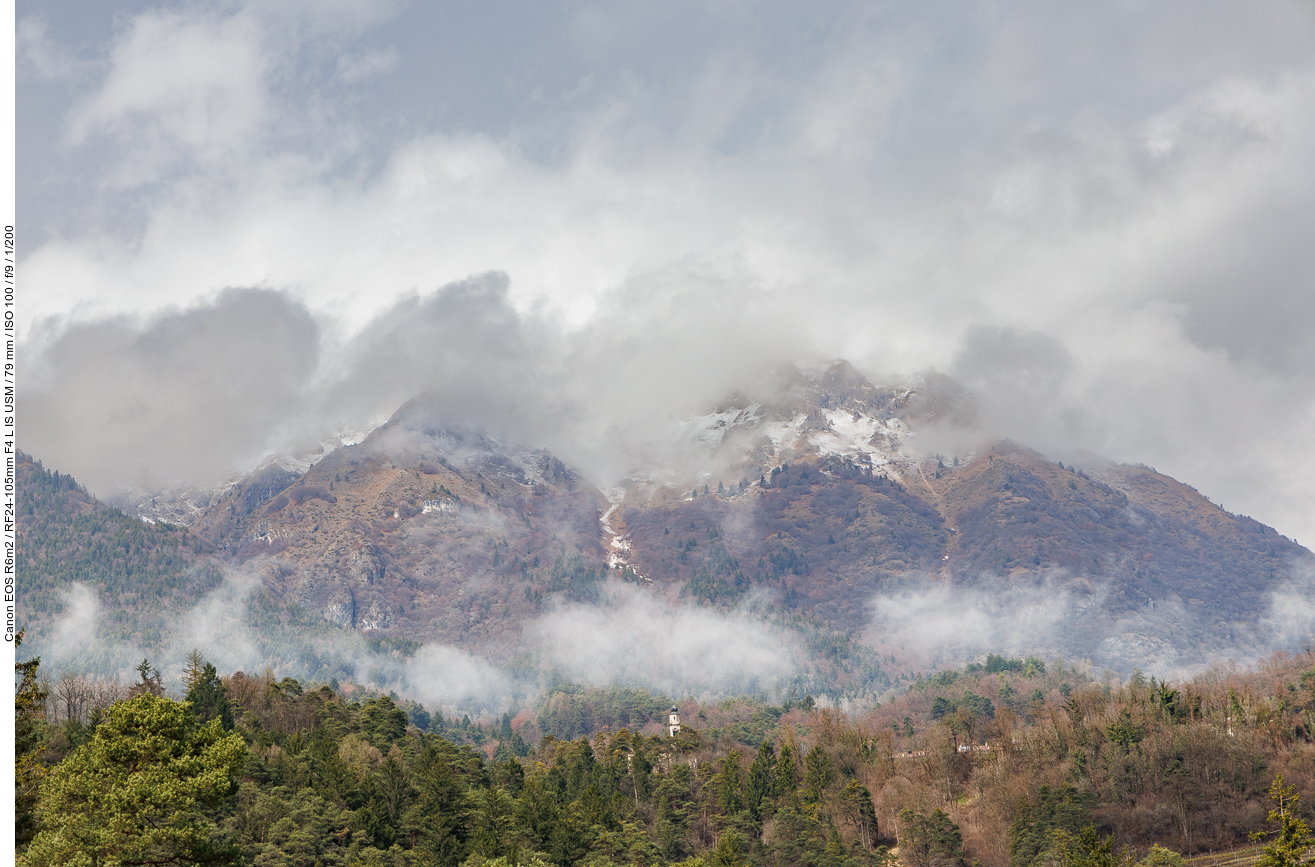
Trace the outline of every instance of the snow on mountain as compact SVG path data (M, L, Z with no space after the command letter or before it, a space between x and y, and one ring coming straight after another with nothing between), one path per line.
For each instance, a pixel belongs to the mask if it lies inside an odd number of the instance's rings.
M934 457L919 447L914 422L939 420L938 396L923 398L914 386L877 388L841 363L811 374L802 373L773 399L724 408L689 418L681 424L679 436L686 453L701 457L704 463L726 464L752 477L769 468L806 456L839 457L853 460L889 477L900 478L916 465ZM710 475L706 470L697 477L702 482ZM659 476L650 473L644 477L655 482Z

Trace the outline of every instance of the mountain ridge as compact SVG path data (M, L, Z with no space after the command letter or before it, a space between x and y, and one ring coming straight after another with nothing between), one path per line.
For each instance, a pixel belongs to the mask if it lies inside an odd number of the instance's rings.
M363 440L333 449L305 467L271 460L215 497L188 527L227 567L256 566L266 592L337 630L453 646L507 665L536 654L534 625L564 605L615 606L613 588L632 584L653 605L767 612L778 618L803 618L835 641L857 641L873 687L893 686L889 671L876 676L875 653L907 671L934 661L961 661L988 650L1076 655L1117 667L1179 668L1269 645L1263 626L1294 562L1311 562L1311 552L1249 518L1229 514L1183 483L1153 471L1086 456L1081 467L1066 466L1014 442L974 443L965 435L975 421L971 395L943 376L879 387L843 362L786 377L774 395L752 399L744 394L686 422L680 433L692 488L642 472L605 493L546 449L449 423L442 405L424 396L408 402ZM957 619L977 625L934 643L914 627Z

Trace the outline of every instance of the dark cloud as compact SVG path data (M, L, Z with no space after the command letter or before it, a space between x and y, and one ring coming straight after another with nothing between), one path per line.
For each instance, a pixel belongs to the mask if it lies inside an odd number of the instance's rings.
M329 410L346 408L357 417L389 416L400 404L423 393L452 416L449 423L500 428L519 427L522 419L541 415L546 381L552 373L555 334L534 317L524 317L509 303L507 275L493 272L456 282L426 295L405 298L371 321L343 350L344 363L341 378L329 389Z
M1167 296L1185 307L1187 333L1202 346L1223 349L1239 361L1254 363L1280 375L1304 377L1315 368L1315 342L1309 338L1315 331L1315 247L1307 242L1315 235L1315 209L1311 209L1315 184L1308 184L1302 201L1286 201L1237 225L1235 243L1200 250Z
M283 425L296 420L305 405L308 383L318 364L319 330L306 309L280 292L231 289L222 293L211 303L162 315L141 325L119 318L81 323L59 333L34 357L29 355L29 376L19 397L20 445L56 468L72 473L95 490L111 494L121 485L164 487L177 481L210 482L264 454Z
M1065 390L1074 367L1074 359L1063 343L1051 336L1035 331L1011 327L975 326L965 334L952 362L953 377L975 395L988 432L1043 446L1078 447L1085 445L1083 432L1070 413Z

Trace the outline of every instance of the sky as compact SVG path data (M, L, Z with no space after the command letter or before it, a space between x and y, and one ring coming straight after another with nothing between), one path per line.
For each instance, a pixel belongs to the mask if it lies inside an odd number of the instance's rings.
M210 481L331 433L367 428L420 391L437 392L463 420L538 438L606 484L651 455L675 423L734 392L762 386L782 366L845 358L877 380L941 370L974 391L986 430L1056 454L1088 449L1116 460L1149 464L1308 545L1315 541L1315 340L1315 6L1305 0L1075 4L1032 2L452 2L118 3L18 2L18 202L21 287L19 445L107 497L124 486Z

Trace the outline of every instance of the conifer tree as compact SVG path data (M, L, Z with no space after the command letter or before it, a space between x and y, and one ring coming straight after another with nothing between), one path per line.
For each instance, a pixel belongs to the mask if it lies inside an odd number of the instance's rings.
M140 664L136 667L140 680L129 689L129 697L135 697L146 694L158 697L163 695L164 690L160 671L152 666L148 658L144 658Z
M744 843L736 832L732 830L726 830L721 836L709 862L713 867L739 867L744 864Z
M750 768L745 796L746 806L755 821L761 821L764 813L764 802L770 801L775 789L776 755L771 743L765 740L759 747L756 757Z
M797 788L797 771L794 750L788 742L782 745L777 765L776 786L776 796L784 797L794 793Z
M804 794L807 801L811 803L816 803L820 801L824 793L834 778L834 773L831 758L820 745L815 745L805 757Z
M232 731L234 724L230 702L224 685L218 676L214 664L203 662L200 670L191 681L185 699L192 704L193 711L198 721L203 723L213 719L219 719L224 729Z
M1315 845L1315 839L1306 823L1299 817L1298 808L1300 797L1293 786L1284 786L1284 778L1280 773L1273 781L1269 790L1269 795L1275 806L1268 812L1268 821L1277 823L1278 827L1274 832L1255 832L1250 835L1252 840L1261 840L1273 834L1278 836L1266 847L1257 863L1258 867L1304 867L1315 863L1315 859L1306 856Z
M716 787L718 814L725 819L731 817L742 808L739 758L739 753L732 749L723 760L716 779Z
M223 844L206 811L220 805L236 788L236 780L245 758L245 745L238 734L225 735L217 720L198 727L189 706L147 693L109 707L91 740L51 770L41 783L38 816L42 827L21 862L28 867L109 864L221 864L237 859L238 849Z
M41 740L41 723L45 715L45 703L48 691L41 683L38 676L40 657L14 664L19 683L15 697L15 827L16 845L20 851L34 838L37 828L34 812L37 801L37 789L43 770L40 760L45 747ZM21 647L24 631L20 630L15 634L15 648Z

